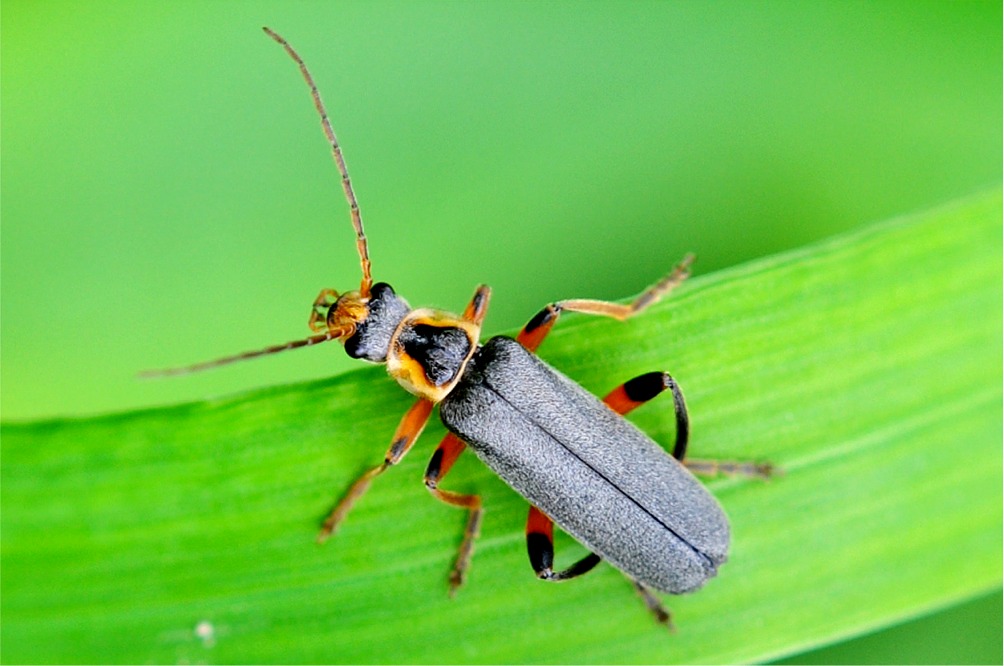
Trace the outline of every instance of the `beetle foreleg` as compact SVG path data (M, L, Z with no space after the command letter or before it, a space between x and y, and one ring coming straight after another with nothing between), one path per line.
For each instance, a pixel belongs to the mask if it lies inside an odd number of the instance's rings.
M480 285L465 310L462 316L464 320L470 321L480 326L487 312L491 291L490 287L486 285Z
M435 497L447 504L468 509L469 515L463 539L453 568L449 578L449 596L453 596L458 588L462 585L473 553L474 542L478 535L483 514L480 497L476 495L466 495L438 488L438 481L445 476L466 447L466 443L451 432L441 441L428 465L424 478L426 486Z
M367 471L355 481L324 522L317 538L317 543L322 543L330 537L344 519L354 504L368 489L373 479L388 468L401 460L417 439L429 419L433 406L431 401L420 397L402 419L396 431L383 463Z
M330 306L336 302L338 298L338 292L332 289L322 289L312 305L311 312L308 324L312 331L321 332L327 330L326 319Z
M553 521L537 508L531 504L526 529L527 548L531 564L539 579L553 581L560 581L570 579L586 573L596 566L602 560L599 556L591 552L574 564L566 569L555 572L553 568L554 549L553 538Z

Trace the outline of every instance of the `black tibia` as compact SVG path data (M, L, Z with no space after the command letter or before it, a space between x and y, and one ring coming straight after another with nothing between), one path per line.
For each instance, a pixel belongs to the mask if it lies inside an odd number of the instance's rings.
M539 578L550 581L560 581L570 579L586 573L595 567L602 559L594 553L590 553L566 569L557 572L553 571L554 548L552 539L548 535L538 532L528 532L527 537L527 544L528 554L533 568Z
M675 415L676 419L676 440L672 454L678 461L683 461L687 448L689 436L689 419L686 406L682 392L674 379L667 373L663 373L667 382L669 388L673 394Z

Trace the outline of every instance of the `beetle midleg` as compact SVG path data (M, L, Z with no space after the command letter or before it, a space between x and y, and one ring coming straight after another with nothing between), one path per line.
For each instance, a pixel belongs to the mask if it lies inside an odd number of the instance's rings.
M401 460L417 439L429 419L433 406L431 401L421 398L415 402L402 419L395 433L390 447L387 452L383 463L370 469L359 477L351 486L326 519L317 537L318 543L322 543L334 533L354 504L368 489L373 479Z
M554 546L553 539L553 521L535 506L531 505L529 511L526 529L527 548L531 565L539 579L553 581L561 581L576 577L588 572L600 562L601 558L597 554L591 552L577 562L566 569L557 572L553 571Z
M475 540L478 536L483 513L480 497L476 495L466 495L438 488L438 483L448 472L466 447L466 443L454 434L449 432L440 443L432 457L427 468L424 479L426 486L434 496L445 503L469 510L468 520L458 554L449 578L449 595L452 597L465 580L465 576L471 560Z
M610 317L620 320L624 320L641 312L662 298L687 278L690 273L689 268L694 259L693 255L687 254L674 268L670 273L649 288L627 305L604 301L585 299L574 299L559 301L548 305L535 315L520 332L516 339L530 351L535 351L549 332L562 311L566 311Z
M699 459L684 459L687 447L689 434L689 422L685 401L677 383L668 373L652 372L637 377L616 388L603 398L603 402L619 414L624 415L660 394L664 390L668 388L673 394L677 433L672 455L694 473L709 476L723 475L768 478L777 472L771 463L759 463L744 461L723 461Z
M480 285L463 313L462 318L475 324L480 326L487 312L491 291L490 287L486 285Z
M532 318L523 328L516 337L516 341L523 345L526 349L532 352L536 350L550 331L560 315L561 308L559 303L554 303L546 306Z
M673 395L676 420L676 439L672 454L678 460L683 460L687 446L689 434L689 422L687 410L683 395L677 383L668 373L655 371L634 378L616 388L603 398L603 402L619 414L624 415L657 396L665 390L670 389Z
M648 609L652 614L657 622L665 626L671 631L675 631L675 627L672 623L670 612L650 589L641 583L628 577L639 594Z

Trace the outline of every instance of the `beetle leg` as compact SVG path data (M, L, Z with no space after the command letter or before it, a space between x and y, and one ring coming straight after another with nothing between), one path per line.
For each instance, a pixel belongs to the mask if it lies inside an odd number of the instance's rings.
M560 303L553 303L546 306L532 318L517 335L516 340L528 350L532 352L536 350L550 331L560 315L561 309Z
M322 543L332 535L354 504L368 489L373 479L401 460L417 439L429 419L433 406L432 402L423 398L416 401L401 420L383 463L370 469L357 479L327 517L317 537L318 543Z
M445 476L466 447L466 443L451 432L440 443L428 465L424 479L426 486L434 496L445 503L468 510L469 516L459 551L449 578L449 596L453 596L458 588L462 585L473 553L474 542L478 535L483 514L480 497L476 495L466 495L438 488L438 481Z
M670 611L665 607L654 593L649 588L637 581L628 577L639 594L648 609L652 614L657 622L671 631L675 632L675 628L672 623Z
M338 292L332 289L322 289L312 305L311 314L308 323L309 327L314 331L319 332L327 330L326 319L330 306L334 304L338 298Z
M486 314L491 294L491 290L489 286L480 284L462 316L464 320L472 322L480 326Z
M660 394L663 390L670 389L673 393L677 433L672 455L694 473L709 476L742 476L762 478L768 478L779 472L771 463L757 463L745 461L724 461L697 459L684 459L688 443L689 425L687 410L683 395L674 379L668 373L652 372L637 377L616 388L603 398L603 402L619 414L624 415Z
M740 476L766 479L781 473L779 469L769 462L761 463L746 461L726 461L699 459L688 459L681 462L694 473L706 476Z
M689 434L689 422L687 410L683 395L677 383L668 373L656 371L641 375L632 379L610 392L602 401L619 414L624 415L657 396L665 390L670 389L673 395L676 420L676 439L672 454L678 460L683 460L687 446Z
M591 552L574 564L566 569L555 572L552 567L554 555L553 532L553 521L535 506L530 505L526 531L527 546L530 562L539 579L550 581L561 581L576 577L588 572L600 562L601 558L597 554Z
M549 304L534 316L519 333L516 339L530 351L535 351L550 331L562 311L566 311L610 317L620 320L625 320L641 312L662 298L689 276L689 268L695 256L688 254L668 275L642 293L631 303L627 305L596 300L582 299L570 299Z
M526 528L528 551L532 565L539 578L550 581L560 581L570 579L588 572L602 559L594 553L590 553L567 569L557 572L552 569L554 552L553 543L553 521L537 508L531 504ZM651 590L637 581L628 577L657 622L674 631L670 613Z

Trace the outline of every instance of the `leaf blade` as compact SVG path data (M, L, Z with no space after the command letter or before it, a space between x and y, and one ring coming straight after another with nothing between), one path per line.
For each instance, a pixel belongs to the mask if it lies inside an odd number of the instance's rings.
M320 549L311 542L317 522L339 491L379 456L408 400L375 367L316 382L202 403L84 420L3 426L3 643L8 661L564 662L751 661L792 653L942 607L1001 585L1000 191L691 281L650 313L626 324L574 316L564 320L542 350L543 357L598 394L640 372L668 368L684 387L693 416L693 456L770 459L784 466L788 474L767 484L727 479L709 482L731 516L734 550L720 576L698 594L668 600L681 631L671 637L655 628L619 575L608 567L566 586L541 585L527 570L522 541L523 501L472 460L462 459L445 486L482 494L488 511L468 584L452 602L445 596L445 577L461 530L462 514L429 500L419 485L425 457L417 451L375 485L332 543ZM671 441L672 411L653 403L634 418L659 441ZM211 642L196 635L201 621L214 626ZM571 559L577 546L562 540L558 557ZM426 452L443 429L434 425L424 438Z

